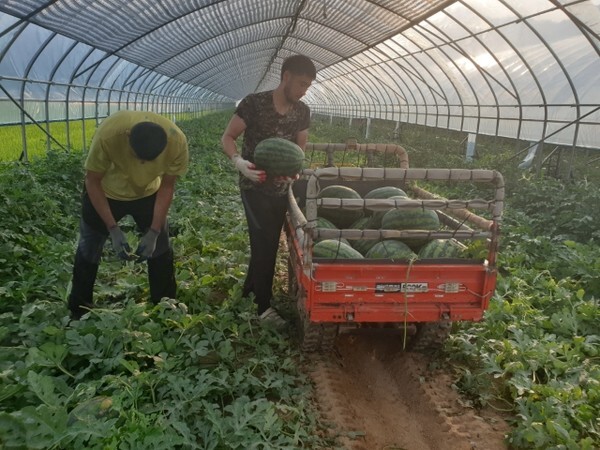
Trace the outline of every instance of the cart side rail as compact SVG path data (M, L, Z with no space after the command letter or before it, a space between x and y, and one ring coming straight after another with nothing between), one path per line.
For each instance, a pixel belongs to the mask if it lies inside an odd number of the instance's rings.
M308 179L306 201L306 216L309 229L316 220L318 206L337 208L356 208L385 209L392 206L396 207L413 208L418 207L437 210L451 210L454 215L466 220L483 229L491 229L500 222L504 205L505 192L503 176L498 172L493 170L473 169L385 168L330 167L313 170ZM423 189L416 186L410 186L419 196L426 199L397 199L393 200L385 199L376 200L317 198L320 190L319 183L321 179L326 180L331 179L352 180L356 181L365 180L399 180L405 183L415 182L419 180L430 181L449 181L486 183L491 184L495 189L494 200L488 201L479 199L471 200L448 200L434 195ZM487 209L493 215L491 220L483 218L471 212L467 208Z
M304 250L304 262L309 265L313 262L310 247L316 238L376 239L399 238L455 239L459 240L476 239L484 239L488 241L488 263L495 264L500 223L502 215L505 195L504 180L501 174L495 170L399 168L382 168L330 167L304 171L304 175L308 177L306 192L306 215L302 214L291 194L290 198L291 210L296 210L293 223L297 230L301 230L301 244ZM331 208L384 210L392 208L419 208L428 209L457 218L457 228L453 230L353 230L349 229L335 230L317 229L318 207ZM319 198L320 180L335 180L335 179L352 181L373 180L387 180L400 181L408 185L421 198L373 199L359 199ZM476 199L464 200L446 199L435 195L415 185L418 180L431 181L445 181L487 183L494 188L493 200ZM490 212L491 220L473 213L470 209L480 209ZM473 225L475 229L461 225L466 222Z

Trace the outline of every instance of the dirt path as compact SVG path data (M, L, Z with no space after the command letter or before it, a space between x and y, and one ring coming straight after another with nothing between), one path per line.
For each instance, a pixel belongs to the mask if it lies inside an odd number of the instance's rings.
M316 400L325 420L329 422L332 435L337 435L344 449L353 450L480 450L506 450L503 438L509 427L500 417L490 412L483 414L463 405L458 394L452 389L450 377L442 373L434 373L428 370L425 356L402 351L398 336L378 333L371 333L367 335L342 335L337 337L335 354L310 357L307 369L314 383Z

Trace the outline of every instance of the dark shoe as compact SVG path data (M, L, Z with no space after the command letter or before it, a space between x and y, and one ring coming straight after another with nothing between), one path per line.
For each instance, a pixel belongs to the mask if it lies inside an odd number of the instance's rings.
M287 324L286 320L282 318L278 312L272 307L270 307L259 316L260 323L278 329L283 329Z
M83 315L93 309L94 305L90 303L85 302L80 304L76 302L71 298L69 298L68 307L71 313L71 320L80 320Z
M158 304L163 297L176 299L176 284L174 264L174 257L173 250L169 249L168 251L160 255L147 260L148 272L148 276L151 300L154 304Z

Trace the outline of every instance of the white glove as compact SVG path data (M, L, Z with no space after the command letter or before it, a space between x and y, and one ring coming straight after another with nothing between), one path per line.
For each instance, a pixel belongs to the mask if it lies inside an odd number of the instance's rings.
M244 159L241 156L237 155L233 157L233 162L237 170L243 175L247 178L256 183L261 183L265 181L266 177L266 172L262 170L256 170L254 163Z

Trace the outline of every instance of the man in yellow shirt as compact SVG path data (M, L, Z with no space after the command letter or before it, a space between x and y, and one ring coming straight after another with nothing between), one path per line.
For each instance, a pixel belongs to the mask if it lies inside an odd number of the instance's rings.
M123 260L147 261L151 301L155 303L164 297L175 298L176 286L174 271L173 251L169 241L167 216L173 197L176 179L188 170L188 148L186 136L173 122L155 113L139 111L118 111L105 119L98 128L92 140L91 148L85 163L85 187L82 199L82 214L80 222L80 236L74 262L72 285L68 303L72 318L78 319L89 309L93 307L93 290L104 244L109 235L116 254ZM126 215L132 216L138 228L143 233L136 251L132 252L125 235L117 223Z

